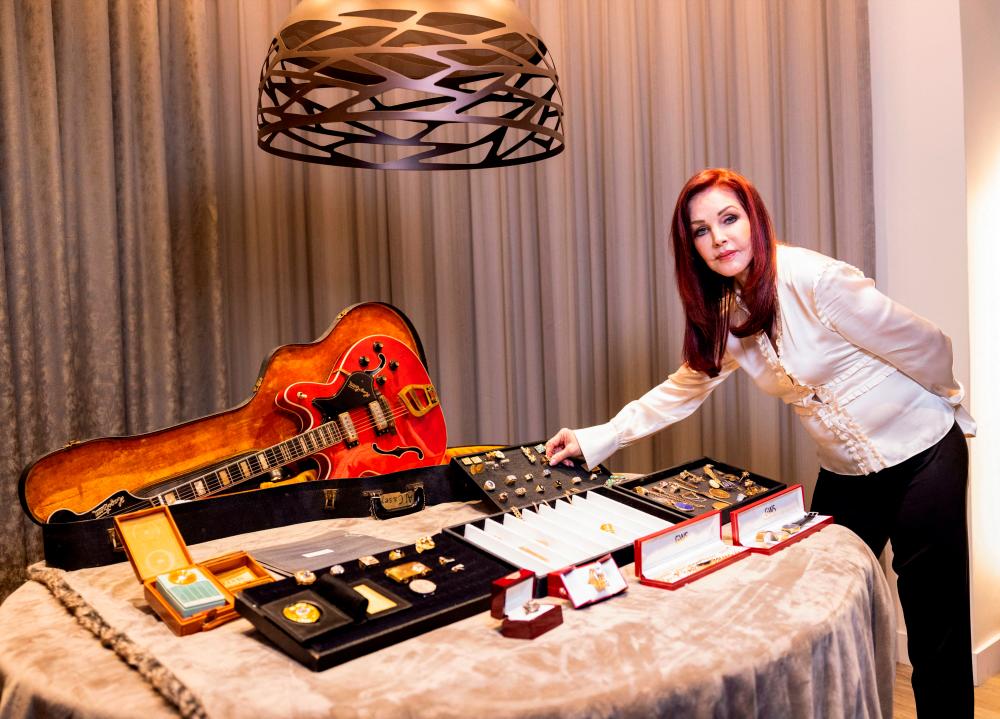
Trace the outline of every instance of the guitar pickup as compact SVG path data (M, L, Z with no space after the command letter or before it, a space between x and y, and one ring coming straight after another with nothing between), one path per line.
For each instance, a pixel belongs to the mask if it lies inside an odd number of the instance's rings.
M342 428L345 443L347 447L355 447L358 443L358 434L353 422L348 412L343 412L338 415L338 420Z
M376 434L382 435L395 429L391 421L387 415L384 407L381 401L378 400L368 403L368 409L374 425Z
M439 405L439 400L434 386L430 384L421 385L417 384L412 384L404 387L399 391L398 396L411 415L415 417L419 417L427 414L430 410Z

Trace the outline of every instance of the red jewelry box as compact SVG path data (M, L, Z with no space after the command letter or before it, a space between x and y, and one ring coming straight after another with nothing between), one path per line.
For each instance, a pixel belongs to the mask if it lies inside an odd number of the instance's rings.
M194 563L168 508L161 506L113 517L116 527L136 576L143 584L145 598L154 611L175 634L182 636L201 631L207 631L239 617L234 608L234 592L273 581L271 575L245 552L236 552L199 563ZM216 587L227 601L224 605L201 611L187 617L182 616L159 591L156 582L157 575L197 567Z
M568 599L572 602L575 610L609 598L626 591L628 584L610 553L595 561L562 569L549 574L547 578L548 595Z
M500 629L501 634L506 637L525 639L533 639L563 623L562 609L560 605L540 603L534 600L536 577L533 571L522 569L517 572L496 580L492 583L491 606L491 616L503 620Z
M699 516L635 541L635 572L641 584L670 589L675 589L751 555L747 548L729 546L723 541L721 533L721 512L717 510Z
M827 515L815 515L802 523L800 528L792 533L781 529L791 523L798 523L808 518L804 505L804 493L801 485L793 485L788 488L740 509L734 511L730 514L734 544L749 547L752 552L770 555L806 537L833 522L834 517ZM758 541L758 535L768 532L775 541Z

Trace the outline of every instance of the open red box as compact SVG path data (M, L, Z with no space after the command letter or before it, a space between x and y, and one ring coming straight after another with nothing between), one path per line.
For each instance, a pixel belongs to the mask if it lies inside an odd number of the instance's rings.
M669 528L636 540L635 545L635 570L639 583L669 589L675 589L750 555L747 548L727 545L721 537L721 512L715 511L687 520Z
M562 609L559 605L538 602L534 600L536 576L531 570L522 569L517 572L492 582L491 616L503 620L500 631L503 636L515 638L532 639L563 623Z
M734 543L748 547L754 552L772 554L806 537L833 522L833 517L828 515L815 515L809 519L805 509L802 485L793 485L788 488L747 506L733 511L730 516Z

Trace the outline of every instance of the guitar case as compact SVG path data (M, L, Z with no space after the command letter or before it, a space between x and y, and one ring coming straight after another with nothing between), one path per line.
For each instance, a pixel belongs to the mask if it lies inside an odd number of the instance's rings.
M98 438L71 444L36 459L22 471L18 488L23 510L41 527L47 565L69 570L127 560L110 516L58 523L45 522L56 511L67 507L81 513L118 491L150 486L165 478L184 476L207 466L293 439L301 430L296 416L278 409L274 398L295 382L326 383L339 360L358 339L376 334L396 339L411 350L426 367L426 355L411 321L398 309L386 303L370 302L351 306L342 311L324 335L313 343L281 345L265 360L250 397L235 408L141 435ZM450 477L446 463L379 476L282 484L266 489L236 492L171 505L171 512L187 545L224 536L319 519L373 515L382 518L417 511L425 505L468 498L463 477Z

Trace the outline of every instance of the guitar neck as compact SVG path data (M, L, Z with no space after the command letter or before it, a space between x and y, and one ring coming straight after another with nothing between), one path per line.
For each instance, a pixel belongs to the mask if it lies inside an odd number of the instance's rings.
M207 497L257 477L263 476L286 465L344 441L348 434L338 427L339 420L332 420L262 451L241 458L212 471L175 485L164 491L147 497L152 506L169 505L179 501L188 501Z

